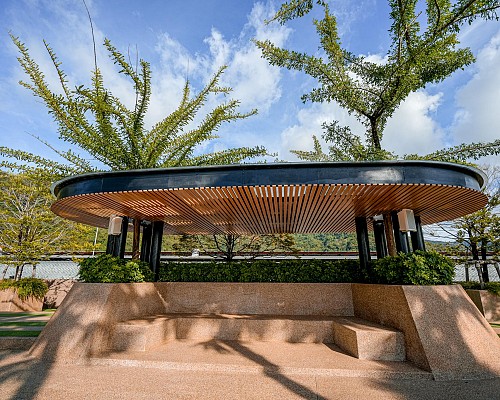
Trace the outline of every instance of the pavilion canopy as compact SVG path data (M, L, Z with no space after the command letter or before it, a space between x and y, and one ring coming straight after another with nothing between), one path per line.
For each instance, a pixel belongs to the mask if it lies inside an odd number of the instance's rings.
M57 198L52 207L53 212L65 218L94 226L107 227L111 216L125 216L143 221L163 221L165 234L209 234L232 233L244 234L341 232L355 230L355 217L371 218L377 215L411 208L424 225L454 219L478 210L485 206L487 199L480 189L484 183L484 175L477 169L456 164L418 161L380 161L381 162L248 164L211 167L194 167L95 173L66 178L54 184L53 191Z

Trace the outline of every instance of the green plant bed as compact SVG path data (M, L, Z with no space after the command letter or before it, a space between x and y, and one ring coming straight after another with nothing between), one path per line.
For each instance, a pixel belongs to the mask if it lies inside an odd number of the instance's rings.
M40 333L40 331L0 331L0 337L37 337Z
M367 282L366 272L361 271L358 260L336 260L332 261L316 260L283 260L279 261L263 260L256 261L220 262L205 262L197 263L169 262L161 264L159 277L160 281L169 282L250 282L313 283L338 283Z
M147 263L136 260L126 260L108 255L101 255L94 258L87 258L79 263L79 276L84 282L91 283L122 283L139 282L154 281L154 276Z
M11 288L15 290L19 298L24 301L30 297L40 300L42 300L48 291L48 287L45 281L35 278L23 278L16 281L16 280L5 279L0 281L0 290L10 289Z
M415 252L406 254L401 252L396 256L379 259L373 262L373 277L375 282L385 284L435 285L443 285L451 284L454 276L454 263L448 258L436 252L415 251Z

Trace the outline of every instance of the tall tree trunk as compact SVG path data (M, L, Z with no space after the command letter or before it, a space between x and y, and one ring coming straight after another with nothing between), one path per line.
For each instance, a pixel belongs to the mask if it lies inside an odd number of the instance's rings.
M479 261L479 253L478 249L477 242L473 241L472 239L472 235L470 230L468 230L468 232L470 243L471 248L472 258L475 261ZM479 263L475 263L478 274L479 282L480 280L481 289L484 289L484 284L482 271L481 267Z
M132 259L136 260L140 258L140 220L134 218L133 223L133 233L132 254Z
M235 245L235 237L232 235L225 235L226 245L226 254L227 260L228 262L232 262L235 255L234 251Z
M377 150L381 150L380 136L379 135L377 123L377 119L375 118L369 118L370 122L370 133L373 145L373 147Z
M483 280L485 283L489 282L489 273L488 268L489 266L487 262L483 262L482 265L482 272ZM481 242L481 259L484 261L488 260L487 259L487 243L484 239Z
M37 264L32 264L32 278L35 278L36 276L36 272Z
M395 242L393 227L392 221L390 212L386 214L383 214L384 224L387 243L387 248L389 256L396 256L397 252Z
M477 243L473 242L471 242L471 247L472 259L475 260L479 260L479 253L477 245Z

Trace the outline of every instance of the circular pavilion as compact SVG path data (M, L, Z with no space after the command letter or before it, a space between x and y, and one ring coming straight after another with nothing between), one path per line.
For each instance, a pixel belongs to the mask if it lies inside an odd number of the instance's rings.
M479 210L487 204L487 196L480 191L485 182L485 175L477 169L467 166L449 163L422 161L377 161L366 162L242 164L235 165L118 171L86 174L67 178L55 183L51 189L57 198L51 210L61 217L98 227L109 227L108 253L123 256L126 236L131 220L139 221L142 228L141 260L149 261L154 271L158 269L162 234L218 234L327 233L356 231L361 263L370 261L368 230L373 228L378 258L386 255L393 241L398 251L424 249L422 225L451 220Z

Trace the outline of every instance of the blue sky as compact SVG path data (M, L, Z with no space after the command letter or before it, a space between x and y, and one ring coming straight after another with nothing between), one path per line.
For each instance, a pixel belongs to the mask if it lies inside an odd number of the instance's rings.
M222 82L234 88L232 96L241 100L241 111L258 108L260 114L247 120L225 125L219 132L220 138L199 151L223 149L229 147L263 145L283 160L295 160L289 149L310 149L313 134L321 136L321 123L334 119L351 126L362 135L364 131L354 118L334 104L302 104L299 97L315 86L315 82L305 75L269 66L252 43L251 38L270 39L277 44L311 53L318 51L318 41L309 17L281 26L277 24L265 25L264 20L273 14L280 2L245 0L87 0L93 22L98 48L98 62L108 86L125 101L133 99L130 83L119 76L101 45L106 36L124 54L128 50L151 63L153 72L153 96L147 123L153 124L173 110L180 98L186 76L198 91L220 65L229 65ZM57 130L43 104L17 83L24 76L16 60L16 51L8 36L9 30L24 41L56 90L57 81L43 47L42 39L47 40L60 59L73 85L87 84L93 65L92 38L86 11L81 0L1 0L0 25L3 45L0 49L0 145L29 151L55 159L54 153L29 135L37 135L62 150L68 147L58 139ZM446 146L473 141L491 141L500 137L500 22L479 22L462 30L460 38L464 46L470 46L478 61L464 71L457 72L441 84L430 86L409 96L389 121L383 140L385 146L399 154L416 153L424 154ZM342 0L333 2L331 6L336 13L343 45L353 52L381 60L387 51L389 22L387 1L366 0L356 1ZM482 161L500 165L500 157L492 157Z

